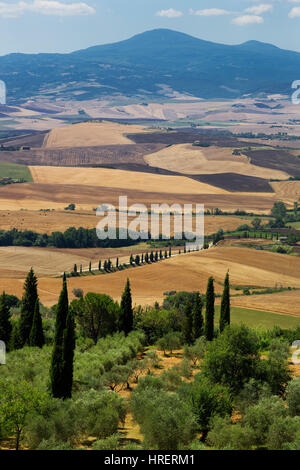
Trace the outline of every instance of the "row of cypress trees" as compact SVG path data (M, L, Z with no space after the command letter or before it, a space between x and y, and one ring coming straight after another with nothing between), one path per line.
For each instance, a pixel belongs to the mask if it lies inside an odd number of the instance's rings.
M199 293L196 294L193 302L188 302L185 308L183 324L182 330L184 339L187 344L191 344L198 338L203 335L205 336L208 341L212 341L214 337L215 300L214 281L213 277L209 277L208 281L206 293L205 322L202 313L203 305L201 297ZM222 296L220 311L220 325L219 323L220 332L222 332L226 326L230 324L230 290L229 273L227 272L224 283L224 288Z
M208 280L206 295L206 301L205 324L205 336L208 341L212 341L214 337L214 326L215 304L214 280L211 276ZM225 328L226 326L230 324L230 289L229 272L227 272L224 283L224 287L221 301L220 314L220 320L219 327L221 333Z
M25 346L39 347L41 348L45 343L45 339L42 324L42 320L40 312L40 304L37 289L37 279L32 268L31 267L24 284L24 292L21 303L21 313L20 318L13 328L11 322L11 315L5 292L4 291L0 298L0 337L6 344L8 349L19 349Z

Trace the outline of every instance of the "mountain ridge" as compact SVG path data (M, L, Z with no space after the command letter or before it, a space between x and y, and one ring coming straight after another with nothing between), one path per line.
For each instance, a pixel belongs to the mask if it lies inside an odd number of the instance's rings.
M68 99L76 96L78 100L101 98L113 95L120 95L129 97L150 95L154 98L162 98L161 85L180 93L202 98L231 98L264 93L289 93L292 81L297 80L300 67L300 53L281 49L274 45L253 40L235 45L221 44L196 38L187 34L167 29L157 29L144 32L120 42L94 46L69 53L62 54L53 53L29 54L15 53L0 57L0 79L6 82L11 103L46 95Z

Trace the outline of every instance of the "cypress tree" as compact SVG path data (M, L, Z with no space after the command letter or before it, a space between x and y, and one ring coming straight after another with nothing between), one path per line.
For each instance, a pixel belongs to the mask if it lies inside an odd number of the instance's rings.
M185 307L182 331L184 342L184 343L189 345L192 344L193 340L193 325L192 306L189 300Z
M68 300L67 283L65 274L64 273L62 291L61 291L57 307L56 315L56 319L54 341L51 363L50 373L51 387L51 393L54 398L64 398L64 389L63 368L63 353L64 331L66 327L66 323L68 314Z
M5 292L3 292L3 293L0 297L0 340L4 342L8 350L9 343L11 338L12 329L12 326L10 320L10 309L8 305Z
M117 256L116 263L116 267L119 268L119 259Z
M166 249L165 251L165 256L164 256L166 260L168 257L168 255Z
M155 260L157 263L158 259L158 253L156 250L155 255Z
M163 258L162 249L161 251L160 249L160 255L159 256L161 261Z
M220 332L222 332L226 326L230 324L230 287L229 276L229 272L227 272L224 283L224 287L221 304L220 315Z
M148 263L149 262L149 258L148 251L145 255L145 262Z
M203 308L201 297L199 293L197 293L196 296L194 303L192 312L193 322L193 334L194 340L202 336L203 332L203 326L204 322L202 312L202 306Z
M35 308L32 327L30 334L29 342L29 346L42 348L43 347L45 343L44 332L43 333L42 318L40 312L39 299L37 299L36 303Z
M89 272L92 272L92 265L90 261L89 266Z
M214 289L214 281L212 276L208 280L206 295L206 305L205 326L205 334L206 338L209 342L213 340L214 332L214 304L215 300Z
M82 274L83 270L82 265L80 265L80 274Z
M74 264L74 269L73 270L75 275L77 275L78 270L77 269L77 264Z
M173 256L172 255L172 250L170 245L169 250L169 257Z
M37 289L37 279L32 268L31 268L29 272L25 281L24 288L24 292L22 300L21 313L20 318L19 329L20 339L22 346L29 343L29 338L32 326L35 307L38 296Z
M66 399L72 397L73 373L74 354L75 346L75 326L74 317L71 309L69 309L67 316L66 323L66 327L63 334L63 343L62 366L62 386L63 384L62 398Z
M142 254L141 263L142 265L144 262L144 254Z
M132 331L133 327L133 319L132 298L131 293L130 282L128 278L126 284L126 285L122 295L121 303L120 308L121 306L121 310L119 326L120 331L124 331L126 335Z
M10 344L10 350L17 350L22 348L23 346L20 334L19 324L17 323L15 323L12 329Z
M101 263L102 265L101 261L99 261L98 266L98 270L101 271Z

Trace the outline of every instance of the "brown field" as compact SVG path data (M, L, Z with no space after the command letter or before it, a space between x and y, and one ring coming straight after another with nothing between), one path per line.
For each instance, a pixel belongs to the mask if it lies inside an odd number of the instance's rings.
M105 121L100 123L82 123L66 126L62 128L53 129L44 141L44 147L49 148L75 147L111 145L133 144L124 134L131 132L136 133L145 132L142 126L123 125L112 122Z
M231 302L232 306L237 306L254 309L267 311L293 315L300 316L300 291L296 290L297 291L287 291L279 293L271 294L253 295L249 296L237 297L232 297Z
M48 184L63 184L67 181L71 185L86 185L121 189L125 190L133 188L137 191L148 191L166 193L171 192L175 194L223 194L227 191L199 182L195 181L183 176L179 176L159 175L103 168L80 168L58 167L47 167L38 166L29 168L35 183Z
M59 231L63 232L70 227L80 228L78 227L91 228L95 228L97 221L95 212L71 211L61 211L57 210L49 212L31 211L28 210L24 211L0 211L0 230L9 230L16 228L19 230L32 230L37 233L44 233L51 234L52 232ZM222 216L205 216L205 234L211 234L217 232L221 227L224 230L233 230L238 226L246 222L244 219L238 217ZM173 223L171 223L171 228L173 227Z
M277 197L284 202L289 203L291 203L298 200L300 196L300 181L283 181L281 182L274 182L270 183L275 192ZM299 172L300 174L300 169Z
M204 174L192 176L191 177L197 180L223 189L231 192L256 193L270 193L274 192L267 179L250 176L234 173L217 173L215 174Z
M245 155L250 158L252 164L266 168L282 171L283 168L289 175L294 176L299 176L299 159L294 155L291 152L280 149L265 149L260 150L244 151Z
M235 173L243 175L268 179L272 178L281 179L286 179L289 175L283 171L265 168L251 164L245 155L236 156L232 155L233 148L221 148L213 146L206 148L202 148L188 144L182 144L169 147L144 157L145 161L150 165L163 168L168 170L180 172L186 174L207 174L230 173Z
M277 285L296 287L300 287L300 259L286 255L264 252L254 252L250 249L230 247L217 247L210 250L177 256L151 265L147 265L107 275L93 276L68 279L70 294L75 287L80 287L86 292L91 291L101 293L106 293L118 300L128 276L132 284L133 300L135 304L152 304L156 301L162 302L164 292L172 290L205 291L208 277L212 274L216 281L216 292L221 292L223 280L228 269L229 269L232 284L241 286L250 285L265 287L273 287ZM61 279L47 278L39 278L39 288L41 301L47 305L56 304L61 286ZM1 288L10 293L20 296L22 292L23 280L1 278ZM289 304L285 304L285 309L290 309ZM276 311L273 307L272 311Z
M54 277L60 275L64 272L72 272L75 263L79 268L81 264L84 270L88 270L90 260L94 269L98 268L98 264L100 260L104 261L110 258L114 264L118 256L120 263L128 262L131 253L135 254L143 252L147 249L146 245L142 245L138 247L127 247L112 249L95 248L89 249L66 249L31 247L21 247L17 246L9 247L0 247L0 278L24 278L31 267L33 267L36 273L40 276Z
M15 210L26 209L30 210L51 209L62 209L69 203L75 203L78 209L83 210L91 210L100 204L105 203L111 203L118 207L118 200L120 195L124 195L124 189L94 186L63 184L52 184L22 183L24 184L12 185L0 187L0 210ZM217 207L223 210L234 212L237 208L258 213L265 213L271 209L275 200L273 193L256 195L252 193L238 193L208 194L191 193L187 194L174 193L174 191L167 193L159 190L158 192L142 191L127 188L126 192L129 204L138 203L143 203L148 206L154 203L204 204L206 208L212 209Z

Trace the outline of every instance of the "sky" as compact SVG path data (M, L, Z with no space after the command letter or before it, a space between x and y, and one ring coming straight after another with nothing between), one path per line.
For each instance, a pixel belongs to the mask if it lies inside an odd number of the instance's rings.
M300 51L300 0L126 0L0 0L0 55L16 52L32 53L45 52L56 52L65 53L95 45L117 42L147 30L159 28L167 28L183 32L202 39L228 44L237 44L254 39L259 41L271 43L285 49Z

